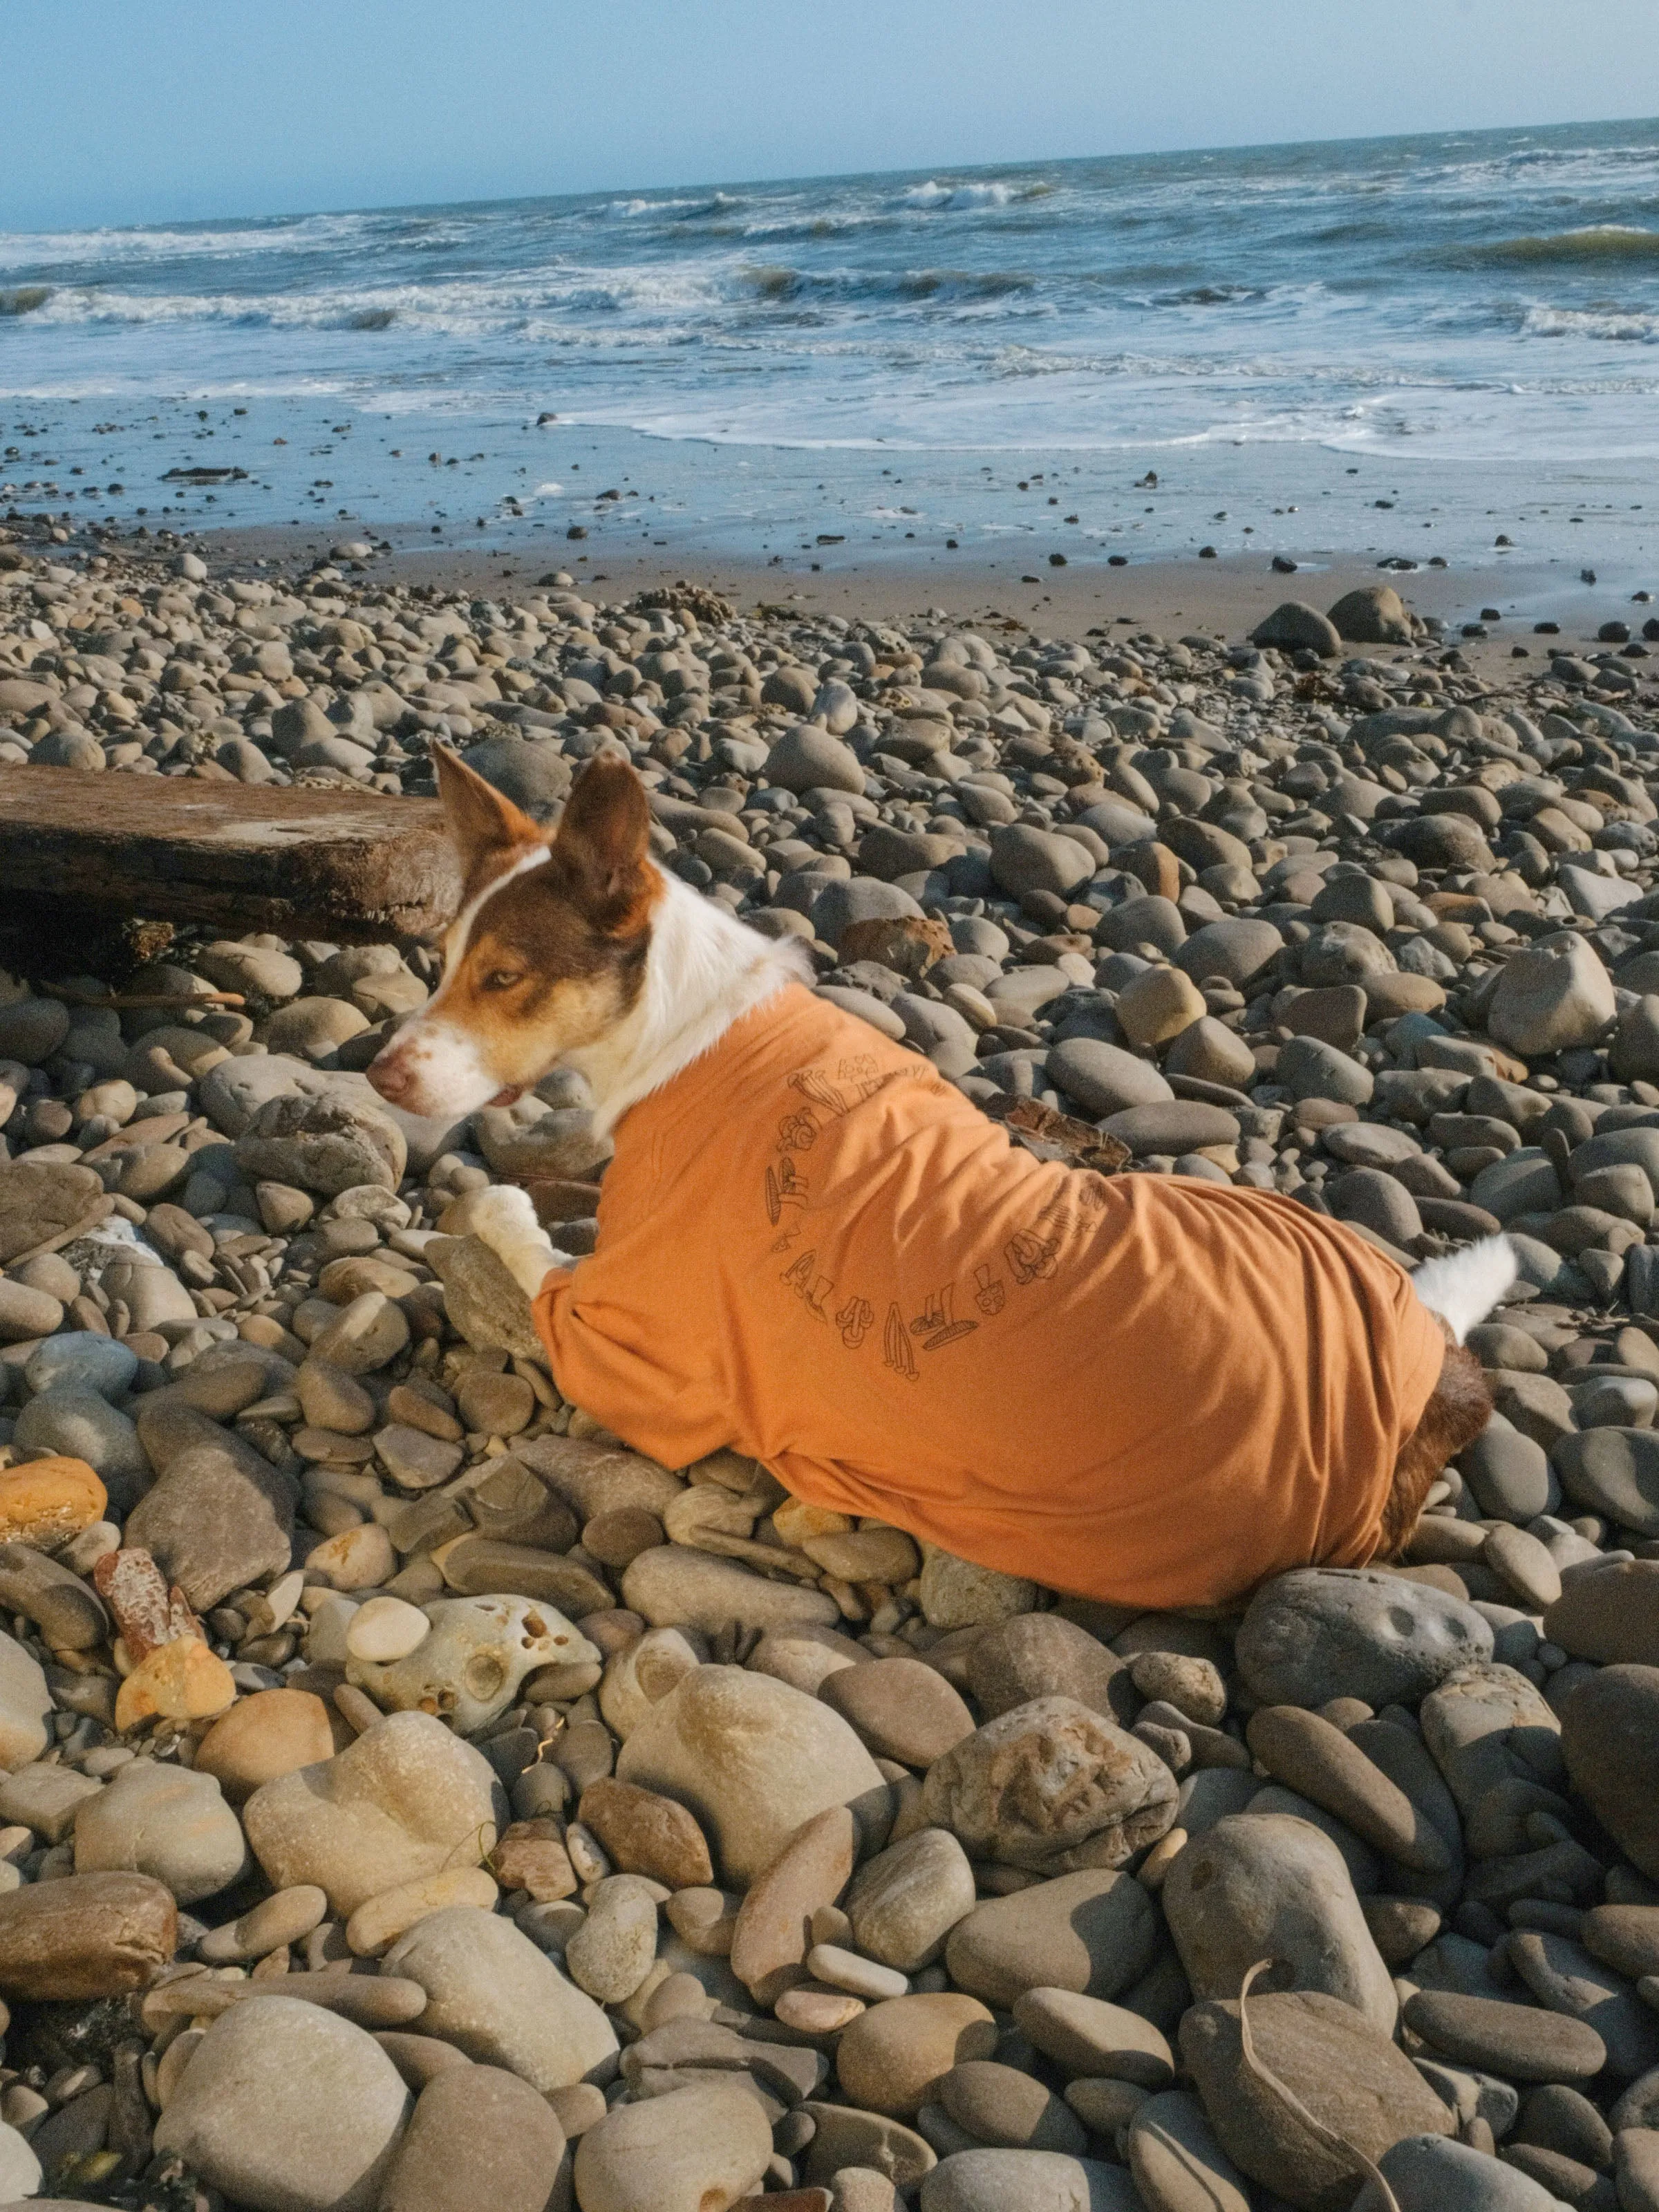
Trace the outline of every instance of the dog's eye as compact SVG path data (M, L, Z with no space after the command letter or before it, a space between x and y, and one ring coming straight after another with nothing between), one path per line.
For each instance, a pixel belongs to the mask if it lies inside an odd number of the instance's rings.
M500 992L512 988L523 980L522 972L504 969L490 972L483 980L483 988L487 991Z

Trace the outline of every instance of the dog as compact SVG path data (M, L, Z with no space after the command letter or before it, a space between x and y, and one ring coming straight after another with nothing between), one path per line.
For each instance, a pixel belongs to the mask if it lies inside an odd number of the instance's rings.
M927 1061L811 991L804 947L762 936L653 860L646 790L624 760L599 755L580 773L552 836L446 750L436 771L465 884L438 992L392 1036L368 1072L383 1097L416 1114L456 1115L515 1100L558 1065L580 1070L616 1150L602 1189L597 1252L578 1266L543 1233L526 1192L501 1186L476 1200L471 1223L531 1299L562 1390L630 1445L674 1468L727 1446L766 1465L796 1498L1063 1592L1143 1608L1234 1608L1272 1573L1390 1558L1407 1541L1435 1476L1485 1426L1492 1401L1464 1334L1510 1288L1517 1263L1498 1237L1407 1273L1353 1231L1284 1196L1188 1178L1071 1169L1021 1149Z

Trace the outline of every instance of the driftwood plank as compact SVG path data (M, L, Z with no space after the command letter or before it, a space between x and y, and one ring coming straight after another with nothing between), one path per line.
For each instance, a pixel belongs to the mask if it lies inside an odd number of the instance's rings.
M0 900L15 911L40 901L161 921L204 923L240 934L257 930L350 941L429 934L453 916L459 888L438 803L339 789L258 787L201 781L26 767L0 769Z

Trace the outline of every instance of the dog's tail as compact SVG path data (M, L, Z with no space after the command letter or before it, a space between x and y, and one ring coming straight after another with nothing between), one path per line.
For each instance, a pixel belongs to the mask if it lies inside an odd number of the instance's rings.
M1519 1265L1514 1248L1507 1236L1495 1234L1457 1253L1429 1261L1413 1273L1413 1283L1422 1303L1447 1322L1456 1343L1462 1346L1470 1328L1477 1324L1497 1304L1518 1277Z

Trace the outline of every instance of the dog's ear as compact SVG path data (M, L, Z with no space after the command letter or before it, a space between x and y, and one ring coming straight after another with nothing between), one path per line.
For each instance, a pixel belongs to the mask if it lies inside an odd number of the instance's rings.
M629 935L643 927L656 892L649 860L650 816L644 787L630 766L618 758L599 755L590 762L575 781L561 817L553 848L574 894L597 927L611 935Z
M461 860L464 878L469 876L478 860L503 848L545 841L545 834L530 817L463 762L459 755L447 747L434 746L433 751L439 795L445 809L448 829Z

